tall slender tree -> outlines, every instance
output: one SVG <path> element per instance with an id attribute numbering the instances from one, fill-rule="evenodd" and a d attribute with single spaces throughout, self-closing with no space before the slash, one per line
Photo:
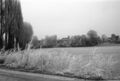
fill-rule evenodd
<path id="1" fill-rule="evenodd" d="M 3 43 L 2 42 L 3 38 L 2 40 L 3 35 L 5 35 L 5 48 L 6 50 L 16 48 L 18 47 L 18 43 L 19 44 L 21 48 L 25 48 L 26 44 L 31 40 L 32 33 L 33 35 L 32 27 L 31 25 L 27 23 L 23 23 L 23 19 L 22 14 L 20 1 L 18 0 L 0 0 L 1 1 L 0 4 L 0 24 L 1 22 L 0 26 L 1 24 L 0 29 L 0 45 L 1 49 L 3 45 L 2 45 Z"/>
<path id="2" fill-rule="evenodd" d="M 22 26 L 23 21 L 21 9 L 20 1 L 18 0 L 5 0 L 4 5 L 5 3 L 4 14 L 4 21 L 5 21 L 4 25 L 5 39 L 5 45 L 6 49 L 11 49 L 15 47 L 16 45 L 17 47 L 19 32 L 21 31 L 19 31 Z"/>
<path id="3" fill-rule="evenodd" d="M 2 23 L 3 15 L 2 17 L 3 13 L 3 6 L 2 8 L 3 4 L 3 0 L 0 0 L 0 50 L 3 46 L 3 42 L 2 31 L 2 24 L 3 22 Z"/>

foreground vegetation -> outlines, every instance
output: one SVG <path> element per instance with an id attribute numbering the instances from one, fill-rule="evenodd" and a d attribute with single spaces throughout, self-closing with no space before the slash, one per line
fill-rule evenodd
<path id="1" fill-rule="evenodd" d="M 91 52 L 93 53 L 87 54 L 81 54 L 77 55 L 68 53 L 66 50 L 59 49 L 59 50 L 52 49 L 50 50 L 38 49 L 40 50 L 27 50 L 16 52 L 12 52 L 8 54 L 6 51 L 3 56 L 1 58 L 5 60 L 3 64 L 7 67 L 17 69 L 21 69 L 19 68 L 29 71 L 33 70 L 31 71 L 41 73 L 55 74 L 64 76 L 75 77 L 83 78 L 88 79 L 119 79 L 119 72 L 117 75 L 114 70 L 116 65 L 120 62 L 119 61 L 115 59 L 116 58 L 112 55 L 100 54 L 96 54 L 96 48 Z"/>

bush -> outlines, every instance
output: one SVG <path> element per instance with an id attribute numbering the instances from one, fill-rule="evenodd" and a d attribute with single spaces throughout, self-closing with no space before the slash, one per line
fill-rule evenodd
<path id="1" fill-rule="evenodd" d="M 57 43 L 57 36 L 55 35 L 51 36 L 46 36 L 44 40 L 43 41 L 42 47 L 47 48 L 56 47 Z"/>
<path id="2" fill-rule="evenodd" d="M 40 41 L 39 41 L 37 36 L 33 36 L 32 39 L 31 44 L 32 44 L 31 48 L 35 49 L 40 48 Z"/>

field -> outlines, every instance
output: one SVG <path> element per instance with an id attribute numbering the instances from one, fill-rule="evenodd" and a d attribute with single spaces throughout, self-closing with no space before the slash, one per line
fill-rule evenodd
<path id="1" fill-rule="evenodd" d="M 82 47 L 78 48 L 80 47 L 74 48 L 56 48 L 50 49 L 52 48 L 48 49 L 40 49 L 43 50 L 49 51 L 52 50 L 57 50 L 55 51 L 60 50 L 64 50 L 71 54 L 77 55 L 82 54 L 89 54 L 93 53 L 93 52 L 97 54 L 102 54 L 100 53 L 105 54 L 115 54 L 119 55 L 120 53 L 120 46 L 114 46 L 106 47 L 102 46 L 104 47 Z"/>
<path id="2" fill-rule="evenodd" d="M 83 78 L 95 78 L 112 79 L 120 79 L 120 46 L 112 46 L 110 47 L 93 47 L 75 48 L 51 48 L 45 49 L 29 50 L 21 51 L 12 53 L 8 55 L 3 56 L 5 59 L 5 63 L 4 63 L 7 67 L 18 68 L 22 68 L 26 70 L 34 70 L 39 72 L 42 73 L 46 72 L 56 74 L 66 75 L 66 74 L 71 76 L 75 76 Z"/>

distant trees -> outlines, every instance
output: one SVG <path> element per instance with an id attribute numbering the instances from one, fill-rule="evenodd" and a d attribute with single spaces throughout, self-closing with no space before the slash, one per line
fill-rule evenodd
<path id="1" fill-rule="evenodd" d="M 75 35 L 70 37 L 70 36 L 59 39 L 58 40 L 56 35 L 52 36 L 46 36 L 45 39 L 39 40 L 39 43 L 36 44 L 40 46 L 36 46 L 39 47 L 45 48 L 58 47 L 84 47 L 93 46 L 97 46 L 102 44 L 107 45 L 103 43 L 105 43 L 112 44 L 110 43 L 117 44 L 119 43 L 120 45 L 120 37 L 118 35 L 112 34 L 111 33 L 111 37 L 107 37 L 104 33 L 102 36 L 99 36 L 95 30 L 92 30 L 88 31 L 86 35 Z"/>
<path id="2" fill-rule="evenodd" d="M 71 46 L 74 47 L 80 47 L 82 45 L 81 40 L 81 36 L 77 35 L 76 36 L 72 36 L 71 39 Z"/>
<path id="3" fill-rule="evenodd" d="M 91 30 L 89 31 L 88 31 L 87 35 L 89 40 L 89 44 L 90 46 L 94 46 L 99 44 L 99 40 L 100 40 L 98 35 L 96 31 L 92 30 Z"/>
<path id="4" fill-rule="evenodd" d="M 88 42 L 88 39 L 86 35 L 82 35 L 81 38 L 81 46 L 84 47 L 88 45 L 87 40 Z"/>
<path id="5" fill-rule="evenodd" d="M 101 38 L 102 42 L 107 42 L 108 40 L 108 38 L 104 33 Z"/>
<path id="6" fill-rule="evenodd" d="M 118 35 L 112 34 L 111 35 L 110 39 L 109 37 L 109 42 L 114 43 L 120 43 L 120 37 Z"/>
<path id="7" fill-rule="evenodd" d="M 61 39 L 57 40 L 57 47 L 70 47 L 71 45 L 71 39 L 68 35 L 68 37 L 65 37 Z"/>
<path id="8" fill-rule="evenodd" d="M 51 36 L 46 36 L 44 40 L 43 39 L 42 47 L 46 47 L 44 48 L 49 47 L 55 47 L 57 44 L 57 36 L 55 35 Z"/>
<path id="9" fill-rule="evenodd" d="M 100 37 L 98 35 L 96 31 L 92 30 L 91 30 L 86 34 L 88 35 L 77 35 L 70 37 L 70 36 L 59 39 L 58 40 L 56 35 L 50 36 L 46 36 L 45 39 L 39 40 L 39 45 L 38 43 L 39 46 L 38 47 L 48 48 L 55 47 L 81 47 L 92 46 L 99 45 L 97 44 L 101 43 Z"/>
<path id="10" fill-rule="evenodd" d="M 115 34 L 111 34 L 111 36 L 109 37 L 105 36 L 107 35 L 102 35 L 101 40 L 102 38 L 102 43 L 107 43 L 116 44 L 120 44 L 120 36 Z"/>
<path id="11" fill-rule="evenodd" d="M 39 41 L 37 36 L 33 36 L 32 39 L 32 43 L 31 41 L 32 47 L 31 48 L 37 49 L 35 48 L 40 48 L 40 41 Z"/>

